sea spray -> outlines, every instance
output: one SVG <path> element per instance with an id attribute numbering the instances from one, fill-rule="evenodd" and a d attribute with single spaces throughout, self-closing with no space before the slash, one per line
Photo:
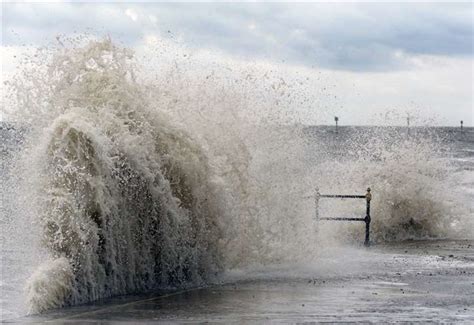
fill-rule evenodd
<path id="1" fill-rule="evenodd" d="M 66 258 L 62 257 L 57 259 L 48 261 L 38 268 L 32 276 L 35 279 L 29 283 L 27 289 L 29 296 L 30 305 L 32 309 L 31 312 L 39 312 L 63 306 L 72 293 L 74 278 L 74 274 L 70 264 Z"/>
<path id="2" fill-rule="evenodd" d="M 451 178 L 450 174 L 454 171 L 447 160 L 442 160 L 432 143 L 426 143 L 426 141 L 402 141 L 396 148 L 392 148 L 381 156 L 382 164 L 370 168 L 370 172 L 366 174 L 366 181 L 375 180 L 375 187 L 378 191 L 379 199 L 374 202 L 374 211 L 377 215 L 372 225 L 376 240 L 394 240 L 455 237 L 461 228 L 462 216 L 456 206 L 462 207 L 463 201 L 450 182 Z M 464 226 L 468 225 L 464 221 Z"/>
<path id="3" fill-rule="evenodd" d="M 366 187 L 371 187 L 373 198 L 371 206 L 372 210 L 371 237 L 374 241 L 397 241 L 411 239 L 447 238 L 464 238 L 472 236 L 471 226 L 473 221 L 466 206 L 467 199 L 465 191 L 459 188 L 455 173 L 456 169 L 452 159 L 445 158 L 450 149 L 445 146 L 446 137 L 450 136 L 428 128 L 419 128 L 416 135 L 408 136 L 405 128 L 365 128 L 363 133 L 352 131 L 349 138 L 339 137 L 336 148 L 318 148 L 318 152 L 326 152 L 315 165 L 313 178 L 323 192 L 332 191 L 338 193 L 353 193 L 364 194 Z M 332 202 L 322 202 L 322 212 L 332 216 L 349 215 L 365 217 L 365 205 L 360 202 Z M 362 226 L 332 225 L 326 224 L 322 226 L 331 238 L 336 232 L 342 239 L 344 234 L 353 239 L 362 238 Z M 343 157 L 338 153 L 343 151 Z"/>
<path id="4" fill-rule="evenodd" d="M 61 306 L 78 304 L 121 294 L 146 292 L 159 288 L 173 288 L 206 283 L 224 268 L 298 258 L 305 250 L 295 235 L 303 232 L 311 218 L 294 218 L 301 206 L 292 207 L 290 201 L 300 192 L 275 194 L 249 175 L 257 173 L 267 164 L 250 164 L 264 157 L 253 157 L 249 150 L 261 147 L 262 143 L 247 134 L 253 127 L 239 121 L 239 109 L 248 101 L 236 93 L 193 92 L 200 88 L 183 91 L 181 83 L 173 89 L 166 80 L 149 85 L 138 82 L 132 55 L 129 50 L 116 47 L 110 40 L 89 43 L 85 47 L 62 48 L 51 53 L 39 54 L 40 60 L 31 59 L 25 72 L 11 82 L 15 95 L 15 116 L 28 125 L 29 131 L 21 161 L 28 166 L 24 171 L 35 175 L 23 183 L 18 190 L 35 201 L 37 208 L 30 222 L 40 223 L 42 244 L 50 258 L 34 272 L 27 284 L 29 310 L 34 313 Z M 270 132 L 270 127 L 260 130 L 267 141 L 297 148 L 293 130 Z M 47 277 L 63 274 L 64 281 L 53 282 L 50 290 L 43 290 Z M 277 182 L 283 185 L 291 177 L 288 173 L 280 176 Z M 208 127 L 211 121 L 217 122 L 213 128 Z M 280 212 L 281 204 L 286 204 L 285 210 Z M 273 169 L 285 164 L 274 163 Z M 209 107 L 195 107 L 204 103 Z M 285 151 L 286 161 L 291 156 Z"/>
<path id="5" fill-rule="evenodd" d="M 10 82 L 11 118 L 25 125 L 28 131 L 22 153 L 16 157 L 17 187 L 13 189 L 28 207 L 27 213 L 18 210 L 20 222 L 32 225 L 31 232 L 41 237 L 41 248 L 32 243 L 31 250 L 46 257 L 35 268 L 27 284 L 29 310 L 33 312 L 88 302 L 121 294 L 148 292 L 158 288 L 186 287 L 209 283 L 221 270 L 294 261 L 307 261 L 317 257 L 317 249 L 328 244 L 327 237 L 344 238 L 345 228 L 329 226 L 316 238 L 313 201 L 306 198 L 317 185 L 322 191 L 360 193 L 369 185 L 373 188 L 374 239 L 385 240 L 441 236 L 455 228 L 453 204 L 438 200 L 438 191 L 451 182 L 447 164 L 438 159 L 432 142 L 407 141 L 405 134 L 367 138 L 362 133 L 344 141 L 344 127 L 337 136 L 327 132 L 323 138 L 308 137 L 297 116 L 292 115 L 295 106 L 308 101 L 311 89 L 298 79 L 293 83 L 280 77 L 271 67 L 231 62 L 217 64 L 209 57 L 193 59 L 188 50 L 181 50 L 161 62 L 161 56 L 140 59 L 128 49 L 116 46 L 110 40 L 90 41 L 85 45 L 43 49 L 29 58 L 20 74 Z M 346 208 L 337 201 L 326 205 L 325 213 L 338 214 Z M 165 54 L 177 50 L 165 44 Z M 42 289 L 52 276 L 51 288 Z M 348 237 L 360 233 L 354 227 Z M 346 211 L 360 213 L 349 206 Z"/>
<path id="6" fill-rule="evenodd" d="M 200 284 L 220 269 L 219 226 L 216 217 L 219 211 L 207 197 L 219 196 L 208 177 L 206 157 L 184 132 L 174 130 L 149 107 L 126 64 L 128 53 L 117 49 L 109 42 L 102 42 L 57 56 L 48 70 L 50 93 L 42 93 L 41 103 L 46 103 L 47 107 L 35 106 L 48 111 L 41 120 L 49 119 L 49 125 L 31 126 L 42 135 L 39 141 L 31 140 L 40 178 L 34 189 L 41 201 L 40 222 L 43 229 L 42 242 L 55 260 L 50 266 L 44 265 L 33 275 L 28 284 L 30 308 L 34 313 L 48 308 L 81 303 L 119 294 L 148 291 L 159 286 L 180 286 L 186 283 Z M 48 275 L 60 274 L 66 268 L 73 270 L 74 280 L 69 282 L 70 288 L 58 296 L 58 289 L 38 290 Z"/>

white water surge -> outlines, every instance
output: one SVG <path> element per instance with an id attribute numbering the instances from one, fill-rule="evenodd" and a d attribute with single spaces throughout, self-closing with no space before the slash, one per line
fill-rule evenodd
<path id="1" fill-rule="evenodd" d="M 57 110 L 42 131 L 41 140 L 35 143 L 35 165 L 40 176 L 34 186 L 41 201 L 40 219 L 43 230 L 42 242 L 55 260 L 48 266 L 41 266 L 28 283 L 30 305 L 33 312 L 64 305 L 81 303 L 118 294 L 146 291 L 161 285 L 179 285 L 186 282 L 200 283 L 220 268 L 218 223 L 219 207 L 206 197 L 215 197 L 216 188 L 211 182 L 206 157 L 186 134 L 173 129 L 153 111 L 126 65 L 126 52 L 116 49 L 110 42 L 103 42 L 57 57 L 49 72 L 52 77 L 51 94 L 46 94 L 49 108 Z M 61 274 L 61 278 L 68 278 L 72 268 L 74 276 L 67 293 L 65 281 L 51 281 L 46 289 L 41 283 L 47 275 Z"/>
<path id="2" fill-rule="evenodd" d="M 314 232 L 312 202 L 304 199 L 314 186 L 333 191 L 357 191 L 371 184 L 374 192 L 375 237 L 381 240 L 453 234 L 452 206 L 435 199 L 448 180 L 444 163 L 436 159 L 429 143 L 405 143 L 388 147 L 375 142 L 354 161 L 343 162 L 317 154 L 308 159 L 301 127 L 278 126 L 274 116 L 281 117 L 282 111 L 272 110 L 273 105 L 291 107 L 291 95 L 300 94 L 283 80 L 252 89 L 260 80 L 245 70 L 235 79 L 224 79 L 226 71 L 206 71 L 193 75 L 173 64 L 145 77 L 137 76 L 141 70 L 131 52 L 105 40 L 78 47 L 62 48 L 51 53 L 39 52 L 40 59 L 31 58 L 23 72 L 10 82 L 14 117 L 28 127 L 24 149 L 15 159 L 15 187 L 9 191 L 18 194 L 18 205 L 28 204 L 28 211 L 19 210 L 10 225 L 15 230 L 21 223 L 32 224 L 30 231 L 38 234 L 40 247 L 31 247 L 31 255 L 46 256 L 32 273 L 26 285 L 28 310 L 33 313 L 69 305 L 74 305 L 123 294 L 148 292 L 158 288 L 173 288 L 200 285 L 210 281 L 223 270 L 250 265 L 301 260 L 314 255 L 317 245 Z M 337 204 L 328 209 L 339 212 Z"/>
<path id="3" fill-rule="evenodd" d="M 27 284 L 29 312 L 40 312 L 51 308 L 77 304 L 121 294 L 150 291 L 156 288 L 199 285 L 209 280 L 223 268 L 253 260 L 274 259 L 278 254 L 276 250 L 267 255 L 261 247 L 265 231 L 258 224 L 257 216 L 261 213 L 252 206 L 267 198 L 257 198 L 258 191 L 248 179 L 248 150 L 231 130 L 208 144 L 205 129 L 193 139 L 184 129 L 172 126 L 171 119 L 155 105 L 164 103 L 152 99 L 147 86 L 138 82 L 134 74 L 132 56 L 128 50 L 115 47 L 110 41 L 101 41 L 79 48 L 61 50 L 53 55 L 49 64 L 26 69 L 25 75 L 11 83 L 16 87 L 18 114 L 25 121 L 32 121 L 25 151 L 19 161 L 18 173 L 31 175 L 17 189 L 34 202 L 38 209 L 32 216 L 41 229 L 41 243 L 51 258 L 38 267 Z M 293 237 L 286 236 L 275 241 L 282 245 Z M 165 89 L 154 88 L 166 96 Z M 188 104 L 199 105 L 198 98 Z M 184 125 L 190 130 L 196 126 Z"/>

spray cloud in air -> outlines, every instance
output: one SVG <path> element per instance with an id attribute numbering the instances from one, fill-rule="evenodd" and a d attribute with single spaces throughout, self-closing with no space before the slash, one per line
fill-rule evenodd
<path id="1" fill-rule="evenodd" d="M 312 101 L 311 77 L 276 70 L 271 65 L 222 59 L 156 41 L 137 53 L 116 45 L 110 40 L 91 41 L 86 38 L 66 47 L 41 49 L 25 63 L 23 71 L 9 82 L 11 117 L 26 126 L 26 140 L 15 162 L 18 201 L 31 206 L 16 221 L 31 224 L 38 243 L 31 250 L 46 258 L 36 266 L 26 286 L 30 312 L 41 312 L 52 308 L 83 303 L 122 294 L 146 292 L 156 289 L 194 286 L 211 282 L 220 271 L 252 265 L 307 260 L 317 256 L 317 248 L 328 244 L 327 235 L 340 238 L 349 228 L 349 238 L 359 231 L 346 226 L 332 227 L 319 238 L 315 237 L 312 201 L 304 198 L 316 185 L 323 191 L 358 192 L 370 185 L 373 189 L 374 239 L 379 240 L 449 236 L 460 228 L 452 205 L 437 199 L 439 192 L 450 182 L 449 165 L 438 158 L 432 140 L 411 141 L 399 135 L 361 134 L 344 140 L 328 133 L 308 134 L 296 109 Z M 352 207 L 333 202 L 324 208 L 326 214 L 357 213 Z"/>
<path id="2" fill-rule="evenodd" d="M 281 186 L 285 177 L 274 183 L 261 184 L 252 175 L 265 167 L 259 152 L 251 152 L 267 143 L 268 153 L 276 143 L 297 151 L 297 141 L 293 135 L 296 131 L 289 128 L 276 132 L 270 124 L 257 130 L 250 124 L 259 125 L 251 101 L 253 77 L 248 70 L 246 84 L 235 86 L 241 79 L 222 79 L 223 75 L 213 77 L 206 71 L 173 65 L 161 69 L 157 75 L 141 74 L 132 51 L 114 45 L 110 40 L 88 41 L 86 45 L 40 51 L 30 59 L 23 72 L 9 83 L 15 94 L 13 116 L 28 127 L 23 153 L 18 159 L 18 173 L 33 174 L 20 183 L 18 190 L 31 200 L 36 210 L 29 215 L 41 234 L 39 240 L 49 259 L 37 268 L 27 284 L 29 312 L 40 312 L 52 308 L 83 303 L 120 294 L 149 291 L 157 288 L 199 285 L 209 281 L 223 269 L 255 262 L 282 260 L 297 257 L 285 253 L 299 244 L 294 233 L 305 229 L 303 220 L 293 221 L 290 230 L 280 209 L 284 203 L 264 186 Z M 296 215 L 295 208 L 288 204 L 285 212 Z M 276 168 L 288 168 L 282 163 L 271 167 Z"/>

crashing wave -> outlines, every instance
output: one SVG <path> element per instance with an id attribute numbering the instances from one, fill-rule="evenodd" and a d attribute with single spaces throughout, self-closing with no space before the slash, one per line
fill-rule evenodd
<path id="1" fill-rule="evenodd" d="M 317 239 L 313 221 L 314 203 L 303 198 L 317 184 L 321 189 L 344 193 L 357 192 L 371 185 L 373 191 L 373 233 L 377 240 L 393 240 L 448 235 L 456 222 L 452 206 L 437 198 L 450 195 L 442 188 L 449 183 L 447 165 L 437 159 L 432 144 L 382 139 L 357 148 L 358 139 L 349 145 L 349 150 L 359 150 L 356 159 L 345 161 L 303 146 L 304 138 L 299 126 L 278 125 L 271 114 L 289 114 L 285 110 L 274 112 L 275 107 L 291 106 L 300 92 L 295 91 L 280 77 L 272 79 L 269 71 L 257 71 L 260 79 L 243 68 L 242 75 L 224 68 L 222 73 L 207 70 L 194 74 L 203 64 L 186 63 L 191 73 L 180 69 L 160 72 L 158 76 L 148 76 L 148 81 L 138 78 L 133 54 L 129 50 L 115 46 L 110 40 L 101 40 L 82 47 L 63 48 L 31 58 L 30 67 L 9 83 L 14 90 L 18 120 L 28 125 L 23 160 L 27 168 L 17 173 L 27 181 L 17 191 L 32 199 L 31 224 L 40 223 L 42 247 L 46 248 L 48 259 L 36 268 L 27 285 L 28 306 L 33 313 L 123 294 L 147 292 L 159 288 L 192 286 L 206 283 L 222 270 L 257 263 L 274 263 L 314 258 L 316 249 L 328 243 Z M 345 207 L 333 203 L 325 211 L 339 214 Z M 242 86 L 241 92 L 225 92 Z M 228 80 L 224 77 L 232 72 L 236 75 Z M 338 239 L 342 230 L 335 227 Z"/>
<path id="2" fill-rule="evenodd" d="M 48 72 L 53 77 L 49 82 L 49 113 L 53 113 L 52 120 L 42 131 L 42 138 L 36 149 L 40 178 L 37 188 L 43 201 L 40 222 L 43 229 L 42 241 L 54 260 L 45 262 L 31 278 L 28 285 L 29 304 L 32 312 L 40 312 L 53 307 L 82 303 L 119 294 L 148 291 L 158 287 L 169 287 L 202 283 L 221 269 L 220 232 L 217 217 L 221 211 L 208 197 L 218 196 L 217 189 L 210 181 L 210 166 L 201 148 L 184 132 L 172 127 L 153 109 L 135 80 L 128 61 L 129 53 L 116 47 L 108 40 L 58 56 Z M 49 280 L 51 285 L 50 289 L 45 289 Z"/>

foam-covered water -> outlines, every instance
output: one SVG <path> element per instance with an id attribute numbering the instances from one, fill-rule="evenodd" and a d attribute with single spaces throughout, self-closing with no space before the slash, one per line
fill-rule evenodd
<path id="1" fill-rule="evenodd" d="M 373 235 L 377 241 L 419 238 L 472 236 L 467 226 L 473 219 L 467 188 L 472 188 L 472 129 L 461 135 L 428 128 L 407 135 L 405 129 L 341 128 L 337 135 L 330 129 L 288 124 L 285 116 L 297 103 L 291 98 L 307 93 L 303 84 L 288 82 L 260 66 L 246 66 L 231 72 L 229 64 L 183 59 L 146 64 L 127 50 L 105 40 L 91 42 L 84 46 L 41 50 L 25 62 L 22 71 L 9 84 L 9 116 L 24 133 L 24 140 L 14 140 L 5 151 L 2 168 L 4 203 L 2 207 L 2 298 L 2 317 L 8 318 L 28 312 L 35 313 L 64 306 L 80 304 L 118 295 L 153 291 L 159 288 L 173 288 L 203 285 L 210 282 L 224 270 L 306 259 L 309 254 L 341 237 L 356 244 L 361 239 L 359 226 L 325 226 L 320 238 L 316 238 L 312 201 L 304 198 L 317 186 L 323 192 L 359 193 L 371 185 L 373 192 Z M 360 213 L 355 206 L 332 202 L 323 207 L 324 214 Z M 15 133 L 2 130 L 2 135 Z"/>

